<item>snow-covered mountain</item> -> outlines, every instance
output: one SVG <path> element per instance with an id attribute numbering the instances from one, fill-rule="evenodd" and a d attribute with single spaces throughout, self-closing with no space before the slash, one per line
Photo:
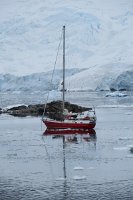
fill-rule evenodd
<path id="1" fill-rule="evenodd" d="M 67 69 L 65 75 L 66 73 L 66 89 L 70 91 L 79 91 L 92 90 L 96 91 L 105 90 L 125 90 L 130 91 L 128 90 L 133 90 L 133 70 L 123 72 L 112 70 L 114 72 L 109 74 L 109 72 L 105 77 L 104 73 L 97 77 L 95 73 L 93 73 L 89 74 L 89 69 L 81 69 L 74 68 L 70 69 Z M 37 73 L 29 75 L 21 76 L 17 76 L 9 74 L 0 74 L 0 92 L 13 92 L 17 91 L 22 92 L 35 92 L 40 91 L 42 92 L 54 90 L 61 90 L 62 86 L 61 84 L 62 80 L 62 70 L 55 70 L 54 75 L 52 71 L 45 72 L 41 73 Z M 132 66 L 128 66 L 129 69 Z M 121 66 L 121 71 L 123 71 L 122 68 Z M 104 66 L 105 68 L 108 66 Z M 97 73 L 100 73 L 100 69 L 99 72 Z"/>
<path id="2" fill-rule="evenodd" d="M 87 1 L 79 0 L 69 0 L 65 1 L 53 0 L 1 0 L 0 3 L 0 73 L 5 74 L 10 73 L 14 75 L 24 76 L 35 73 L 47 72 L 53 69 L 53 67 L 61 34 L 62 25 L 66 24 L 66 66 L 68 69 L 77 68 L 88 68 L 88 69 L 72 76 L 67 79 L 67 85 L 69 89 L 77 90 L 91 89 L 95 90 L 108 89 L 117 84 L 119 77 L 126 77 L 121 74 L 127 74 L 128 72 L 133 70 L 133 58 L 132 54 L 133 48 L 133 0 L 91 0 Z M 61 69 L 62 63 L 61 52 L 56 66 Z M 14 83 L 12 80 L 10 87 L 15 88 Z M 33 80 L 30 83 L 34 86 Z"/>
<path id="3" fill-rule="evenodd" d="M 21 76 L 17 76 L 9 74 L 0 74 L 0 92 L 12 92 L 16 91 L 23 92 L 31 92 L 42 91 L 58 90 L 60 87 L 62 80 L 62 70 L 55 70 L 55 71 L 50 71 L 41 73 L 37 73 L 29 75 Z M 66 78 L 69 77 L 73 76 L 73 75 L 85 70 L 86 72 L 86 69 L 81 69 L 74 68 L 70 69 L 67 69 L 65 75 L 66 73 Z M 53 72 L 54 72 L 54 76 L 53 77 Z"/>
<path id="4" fill-rule="evenodd" d="M 81 90 L 91 90 L 95 91 L 106 90 L 133 90 L 133 65 L 127 65 L 125 68 L 125 64 L 119 63 L 115 63 L 113 64 L 104 65 L 101 67 L 100 65 L 99 69 L 97 66 L 97 71 L 88 69 L 89 70 L 84 71 L 67 78 L 66 81 L 66 85 L 67 89 L 72 91 Z"/>

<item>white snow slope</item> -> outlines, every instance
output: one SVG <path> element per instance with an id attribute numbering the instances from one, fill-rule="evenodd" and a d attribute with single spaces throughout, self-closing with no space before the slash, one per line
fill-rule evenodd
<path id="1" fill-rule="evenodd" d="M 53 68 L 61 33 L 62 26 L 66 24 L 66 66 L 68 69 L 75 68 L 88 68 L 88 70 L 77 74 L 67 79 L 67 85 L 68 89 L 76 90 L 93 89 L 91 90 L 102 89 L 109 89 L 112 84 L 119 76 L 127 71 L 133 70 L 133 58 L 132 54 L 133 50 L 133 0 L 68 0 L 66 1 L 56 0 L 2 0 L 0 2 L 0 73 L 10 73 L 14 75 L 25 75 L 49 71 Z M 60 57 L 57 63 L 57 67 L 61 69 L 62 63 L 61 50 L 60 53 Z"/>

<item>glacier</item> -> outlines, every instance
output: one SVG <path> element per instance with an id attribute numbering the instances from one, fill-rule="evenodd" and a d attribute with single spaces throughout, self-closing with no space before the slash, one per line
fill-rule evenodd
<path id="1" fill-rule="evenodd" d="M 47 1 L 41 0 L 25 0 L 21 1 L 17 0 L 0 0 L 0 56 L 0 90 L 5 91 L 30 90 L 45 90 L 49 89 L 49 81 L 51 77 L 43 79 L 44 73 L 49 73 L 53 68 L 61 32 L 62 26 L 66 24 L 66 68 L 70 70 L 74 68 L 83 69 L 87 69 L 66 77 L 66 86 L 68 90 L 124 90 L 133 90 L 132 80 L 133 60 L 132 52 L 133 40 L 133 28 L 133 1 L 129 0 L 91 0 L 87 1 L 77 0 L 60 1 L 56 0 L 51 0 Z M 62 53 L 60 50 L 57 66 L 61 71 L 62 61 Z M 53 83 L 55 84 L 52 89 L 57 89 L 60 85 L 61 77 Z M 30 76 L 26 83 L 23 79 Z M 131 75 L 129 79 L 128 73 Z M 40 75 L 40 83 L 38 80 Z M 4 79 L 2 82 L 2 76 Z"/>
<path id="2" fill-rule="evenodd" d="M 35 92 L 33 93 L 40 91 L 40 92 L 51 91 L 57 91 L 61 89 L 62 75 L 62 70 L 54 70 L 56 71 L 49 70 L 51 71 L 40 73 L 36 73 L 28 75 L 22 76 L 17 76 L 9 74 L 0 74 L 0 92 L 22 92 Z M 67 69 L 65 75 L 66 73 L 66 78 L 85 70 L 86 72 L 86 69 L 83 69 L 73 68 L 71 69 Z M 53 72 L 54 74 L 53 79 L 52 76 Z"/>
<path id="3" fill-rule="evenodd" d="M 127 71 L 120 73 L 121 72 L 107 74 L 106 77 L 102 74 L 101 75 L 99 70 L 99 72 L 100 76 L 98 76 L 94 73 L 90 74 L 88 73 L 88 69 L 83 69 L 73 68 L 71 69 L 67 69 L 66 72 L 66 87 L 67 91 L 133 91 L 133 70 Z M 36 73 L 29 75 L 21 76 L 17 76 L 9 74 L 0 74 L 0 92 L 11 92 L 15 94 L 15 93 L 24 92 L 31 92 L 35 93 L 36 92 L 61 91 L 62 87 L 62 70 L 55 70 L 54 75 L 52 80 L 52 76 L 53 72 L 51 69 L 50 71 L 41 73 Z M 117 94 L 114 93 L 108 96 L 113 96 Z M 117 76 L 115 75 L 118 74 Z"/>

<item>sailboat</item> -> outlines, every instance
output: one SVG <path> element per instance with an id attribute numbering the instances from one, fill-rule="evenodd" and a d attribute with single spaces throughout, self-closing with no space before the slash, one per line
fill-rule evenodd
<path id="1" fill-rule="evenodd" d="M 61 90 L 63 95 L 62 96 L 62 111 L 63 117 L 62 121 L 49 119 L 45 117 L 43 118 L 42 119 L 43 123 L 46 125 L 47 129 L 78 129 L 78 130 L 82 129 L 84 130 L 89 129 L 93 129 L 95 127 L 96 123 L 96 117 L 90 118 L 87 120 L 81 119 L 83 118 L 72 120 L 67 119 L 67 117 L 65 115 L 65 91 L 66 93 L 65 84 L 65 27 L 64 25 L 62 30 L 63 32 L 63 75 L 62 90 Z M 95 115 L 95 112 L 94 113 Z"/>

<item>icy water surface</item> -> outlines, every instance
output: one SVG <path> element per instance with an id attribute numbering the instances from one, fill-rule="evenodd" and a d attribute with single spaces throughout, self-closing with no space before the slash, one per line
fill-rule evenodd
<path id="1" fill-rule="evenodd" d="M 97 106 L 110 105 L 127 105 L 125 106 L 133 105 L 133 92 L 122 92 L 128 96 L 122 98 L 120 97 L 106 97 L 106 94 L 110 93 L 108 92 L 91 92 L 87 91 L 85 92 L 67 92 L 65 97 L 66 99 L 66 101 L 70 101 L 72 103 L 76 103 L 85 106 L 91 106 L 93 105 L 97 107 Z M 21 92 L 23 93 L 0 93 L 0 108 L 2 108 L 8 106 L 19 104 L 27 104 L 25 105 L 33 104 L 46 103 L 48 95 L 48 93 L 32 93 L 24 92 L 26 93 Z M 49 101 L 55 100 L 59 99 L 60 101 L 62 98 L 62 94 L 59 92 L 53 91 L 49 93 Z"/>
<path id="2" fill-rule="evenodd" d="M 87 140 L 86 140 L 84 136 L 78 135 L 76 142 L 70 141 L 67 135 L 65 138 L 65 145 L 63 146 L 63 137 L 43 136 L 46 127 L 41 123 L 41 119 L 32 117 L 20 118 L 4 115 L 0 115 L 0 200 L 17 200 L 21 199 L 26 200 L 67 200 L 82 200 L 96 200 L 103 199 L 107 200 L 128 199 L 133 199 L 133 155 L 130 151 L 130 149 L 133 145 L 133 108 L 125 106 L 125 104 L 119 104 L 117 100 L 117 105 L 121 105 L 114 108 L 101 106 L 96 108 L 97 118 L 98 118 L 95 130 L 97 134 Z M 81 95 L 81 100 L 75 94 L 75 98 L 71 97 L 72 100 L 84 105 L 87 105 L 87 99 Z M 94 97 L 94 103 L 98 102 L 102 103 L 102 98 L 96 101 Z"/>

